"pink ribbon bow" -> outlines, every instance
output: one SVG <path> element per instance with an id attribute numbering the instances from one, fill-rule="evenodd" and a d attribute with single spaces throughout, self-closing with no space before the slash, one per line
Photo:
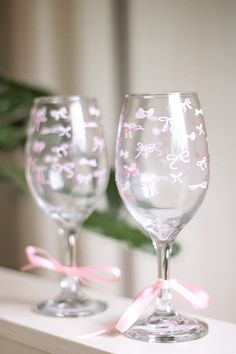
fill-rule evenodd
<path id="1" fill-rule="evenodd" d="M 172 279 L 168 281 L 164 281 L 163 279 L 159 279 L 156 283 L 149 285 L 143 289 L 117 322 L 114 327 L 119 331 L 123 333 L 129 329 L 136 321 L 153 299 L 158 295 L 159 291 L 163 288 L 168 288 L 174 290 L 184 297 L 185 300 L 193 306 L 197 308 L 205 308 L 208 306 L 210 299 L 206 292 L 190 283 L 178 280 Z"/>
<path id="2" fill-rule="evenodd" d="M 146 308 L 151 302 L 158 294 L 161 289 L 166 288 L 172 289 L 179 293 L 189 303 L 194 307 L 199 308 L 206 308 L 210 302 L 210 298 L 205 291 L 188 282 L 172 279 L 168 281 L 162 280 L 164 279 L 159 279 L 156 283 L 146 286 L 137 296 L 132 303 L 115 324 L 109 325 L 94 332 L 83 335 L 78 336 L 79 339 L 85 339 L 99 335 L 104 334 L 111 332 L 115 330 L 123 333 L 127 331 L 136 321 L 145 310 Z"/>
<path id="3" fill-rule="evenodd" d="M 97 265 L 81 267 L 73 266 L 66 266 L 62 264 L 49 254 L 46 250 L 36 247 L 31 246 L 27 246 L 25 250 L 29 263 L 22 267 L 21 270 L 25 271 L 36 268 L 43 268 L 67 275 L 74 275 L 78 277 L 82 283 L 87 284 L 87 281 L 91 281 L 101 283 L 108 283 L 116 281 L 120 278 L 121 272 L 119 268 L 113 266 L 107 265 Z"/>

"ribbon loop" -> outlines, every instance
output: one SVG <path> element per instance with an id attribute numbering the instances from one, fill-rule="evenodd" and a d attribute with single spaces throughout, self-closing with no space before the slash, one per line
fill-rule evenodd
<path id="1" fill-rule="evenodd" d="M 68 275 L 73 275 L 78 276 L 81 282 L 86 283 L 89 281 L 100 283 L 110 283 L 118 280 L 121 276 L 121 272 L 119 268 L 109 265 L 95 265 L 91 266 L 79 267 L 74 266 L 72 267 L 66 266 L 62 264 L 53 257 L 45 250 L 41 248 L 31 246 L 27 246 L 25 250 L 29 263 L 21 268 L 21 270 L 26 271 L 35 268 L 42 268 Z"/>

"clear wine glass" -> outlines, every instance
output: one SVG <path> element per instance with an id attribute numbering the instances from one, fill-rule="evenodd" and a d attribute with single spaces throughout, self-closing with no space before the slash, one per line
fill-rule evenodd
<path id="1" fill-rule="evenodd" d="M 137 94 L 126 95 L 122 109 L 118 133 L 116 151 L 116 179 L 119 192 L 127 209 L 152 240 L 158 258 L 158 279 L 169 280 L 169 262 L 171 254 L 172 245 L 181 229 L 190 221 L 200 206 L 207 191 L 209 176 L 209 161 L 207 135 L 202 110 L 196 93 L 171 92 L 163 94 Z M 172 306 L 170 289 L 162 289 L 158 295 L 154 312 L 149 317 L 137 321 L 126 333 L 129 337 L 148 342 L 175 342 L 191 340 L 204 336 L 208 330 L 207 323 L 177 313 Z"/>
<path id="2" fill-rule="evenodd" d="M 67 260 L 68 266 L 76 266 L 76 243 L 78 231 L 81 225 L 94 209 L 96 203 L 107 186 L 108 174 L 108 161 L 100 111 L 96 100 L 92 98 L 86 98 L 78 96 L 56 96 L 54 97 L 42 97 L 35 99 L 28 128 L 28 138 L 26 146 L 26 177 L 31 192 L 38 205 L 58 224 L 60 233 L 64 235 L 67 245 Z M 71 317 L 86 316 L 98 313 L 106 309 L 106 304 L 100 301 L 92 300 L 81 290 L 78 277 L 69 275 L 60 282 L 61 292 L 55 299 L 50 299 L 37 305 L 36 311 L 44 315 L 60 317 Z"/>

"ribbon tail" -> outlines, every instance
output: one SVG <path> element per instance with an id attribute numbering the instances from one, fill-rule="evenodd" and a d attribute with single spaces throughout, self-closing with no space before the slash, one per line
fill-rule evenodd
<path id="1" fill-rule="evenodd" d="M 24 272 L 29 270 L 37 268 L 36 267 L 36 266 L 32 264 L 27 264 L 23 266 L 19 269 Z"/>
<path id="2" fill-rule="evenodd" d="M 210 299 L 207 293 L 203 290 L 190 283 L 178 280 L 171 280 L 171 288 L 183 296 L 184 299 L 193 306 L 197 308 L 201 308 L 203 309 L 207 307 L 210 301 Z"/>
<path id="3" fill-rule="evenodd" d="M 164 283 L 159 281 L 159 282 L 153 285 L 148 286 L 141 291 L 133 302 L 128 308 L 117 322 L 115 325 L 115 329 L 116 329 L 122 333 L 123 333 L 129 329 L 136 321 L 153 299 L 162 287 Z"/>

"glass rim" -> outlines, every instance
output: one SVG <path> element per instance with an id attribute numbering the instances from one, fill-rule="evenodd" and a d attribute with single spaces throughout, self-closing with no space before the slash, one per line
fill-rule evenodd
<path id="1" fill-rule="evenodd" d="M 171 95 L 186 96 L 191 96 L 196 95 L 197 97 L 197 92 L 195 91 L 165 91 L 167 92 L 157 93 L 127 93 L 125 94 L 125 98 L 142 98 L 147 99 L 159 97 L 167 97 Z"/>
<path id="2" fill-rule="evenodd" d="M 53 95 L 51 96 L 44 96 L 36 97 L 34 100 L 34 104 L 45 103 L 50 103 L 52 104 L 66 102 L 71 102 L 90 101 L 95 101 L 96 103 L 96 98 L 94 97 L 90 97 L 78 95 Z"/>

